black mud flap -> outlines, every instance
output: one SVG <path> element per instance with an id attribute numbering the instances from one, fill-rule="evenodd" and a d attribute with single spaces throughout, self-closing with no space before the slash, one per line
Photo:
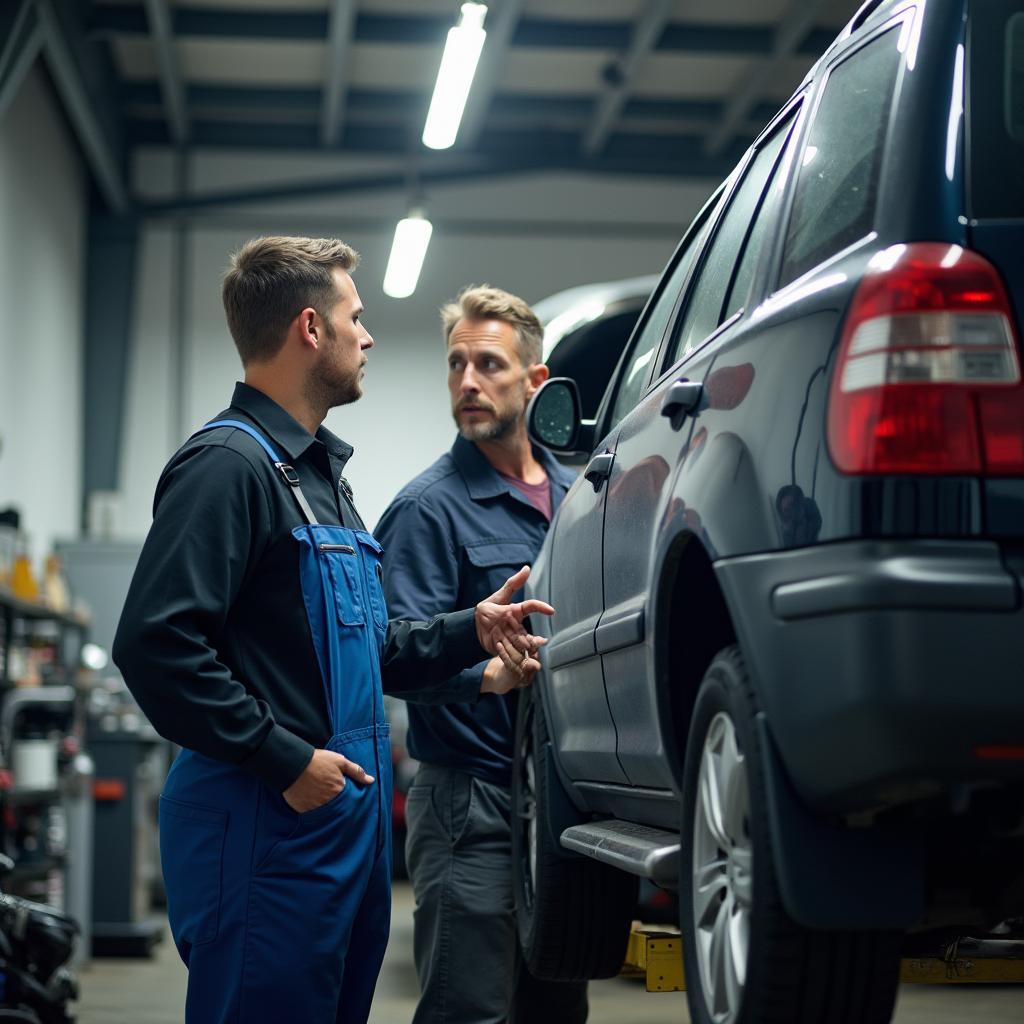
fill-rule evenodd
<path id="1" fill-rule="evenodd" d="M 777 751 L 764 714 L 759 713 L 756 722 L 767 792 L 769 825 L 780 894 L 787 913 L 803 927 L 825 930 L 905 930 L 921 919 L 925 909 L 925 859 L 923 842 L 909 831 L 878 828 L 851 829 L 821 821 L 805 807 L 793 789 Z"/>

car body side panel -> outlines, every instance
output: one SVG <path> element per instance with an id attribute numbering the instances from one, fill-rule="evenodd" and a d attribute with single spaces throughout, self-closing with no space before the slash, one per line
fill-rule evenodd
<path id="1" fill-rule="evenodd" d="M 647 642 L 650 632 L 649 584 L 660 525 L 670 518 L 671 485 L 687 447 L 693 422 L 691 417 L 671 422 L 659 412 L 661 404 L 675 377 L 659 384 L 623 421 L 620 430 L 615 463 L 608 486 L 604 543 L 605 573 L 605 610 L 598 633 L 603 662 L 608 699 L 618 736 L 618 758 L 632 785 L 668 789 L 674 785 L 658 721 L 659 712 L 652 643 Z M 692 369 L 690 378 L 699 380 L 700 366 Z"/>
<path id="2" fill-rule="evenodd" d="M 684 475 L 691 496 L 688 505 L 707 532 L 709 549 L 717 556 L 790 547 L 817 542 L 823 525 L 818 484 L 827 476 L 819 473 L 821 462 L 828 459 L 823 449 L 822 429 L 828 384 L 827 362 L 839 319 L 838 309 L 824 309 L 814 314 L 766 328 L 737 330 L 717 344 L 714 365 L 705 383 L 708 403 L 697 418 Z"/>

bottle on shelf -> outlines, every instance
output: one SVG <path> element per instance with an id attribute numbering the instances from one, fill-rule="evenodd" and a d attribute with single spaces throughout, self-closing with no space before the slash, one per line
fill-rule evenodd
<path id="1" fill-rule="evenodd" d="M 33 571 L 29 551 L 28 536 L 20 531 L 16 539 L 15 553 L 11 573 L 11 588 L 16 596 L 27 601 L 37 601 L 39 597 L 39 584 Z"/>
<path id="2" fill-rule="evenodd" d="M 52 552 L 46 559 L 44 576 L 42 586 L 42 593 L 45 603 L 56 612 L 63 613 L 68 612 L 70 605 L 70 594 L 59 557 Z"/>

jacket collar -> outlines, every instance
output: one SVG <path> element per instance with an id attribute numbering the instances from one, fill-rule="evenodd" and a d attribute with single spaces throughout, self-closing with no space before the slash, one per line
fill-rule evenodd
<path id="1" fill-rule="evenodd" d="M 460 435 L 456 438 L 451 450 L 451 455 L 467 486 L 470 497 L 474 500 L 483 500 L 505 494 L 510 494 L 518 500 L 523 500 L 521 495 L 499 475 L 477 446 Z M 543 466 L 552 485 L 552 508 L 556 508 L 562 495 L 572 481 L 572 475 L 559 464 L 548 450 L 534 445 L 533 454 Z"/>
<path id="2" fill-rule="evenodd" d="M 317 439 L 344 465 L 353 454 L 354 449 L 322 425 L 318 429 L 314 437 L 285 410 L 264 393 L 242 382 L 238 382 L 235 387 L 230 406 L 242 411 L 268 434 L 270 438 L 294 460 L 302 456 Z"/>

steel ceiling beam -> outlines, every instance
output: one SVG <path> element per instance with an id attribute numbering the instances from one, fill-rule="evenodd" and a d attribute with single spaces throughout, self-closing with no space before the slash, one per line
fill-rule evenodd
<path id="1" fill-rule="evenodd" d="M 406 161 L 402 160 L 393 171 L 343 178 L 336 175 L 326 178 L 291 180 L 280 184 L 193 194 L 146 204 L 140 207 L 139 213 L 144 216 L 163 216 L 207 209 L 222 209 L 281 200 L 384 190 L 392 188 L 405 189 L 408 183 Z M 419 171 L 419 178 L 423 183 L 468 180 L 503 173 L 513 174 L 534 168 L 533 161 L 484 161 L 477 157 L 469 157 L 456 161 L 449 160 L 437 161 Z"/>
<path id="2" fill-rule="evenodd" d="M 304 123 L 317 122 L 321 113 L 322 91 L 314 87 L 268 87 L 190 84 L 186 89 L 186 103 L 194 121 L 232 120 L 242 122 L 258 120 L 272 132 L 275 126 L 267 115 L 288 116 Z M 540 123 L 572 121 L 580 131 L 593 111 L 593 101 L 588 95 L 534 95 L 498 92 L 491 100 L 490 111 L 494 122 L 531 118 Z M 417 90 L 382 90 L 349 88 L 346 93 L 346 123 L 375 120 L 379 123 L 416 122 L 423 114 L 424 92 Z M 648 98 L 628 98 L 620 117 L 672 122 L 702 119 L 705 132 L 722 118 L 727 101 Z M 125 81 L 121 93 L 127 112 L 147 135 L 147 141 L 167 141 L 162 135 L 154 137 L 148 118 L 153 117 L 162 100 L 158 81 Z M 773 100 L 763 100 L 751 111 L 749 124 L 760 127 L 775 115 L 781 104 Z"/>
<path id="3" fill-rule="evenodd" d="M 624 107 L 638 69 L 653 50 L 661 36 L 674 6 L 674 0 L 647 0 L 646 6 L 635 25 L 629 47 L 619 62 L 613 66 L 615 75 L 608 81 L 597 103 L 590 123 L 583 136 L 581 148 L 584 154 L 593 155 L 600 152 Z"/>
<path id="4" fill-rule="evenodd" d="M 168 0 L 145 0 L 146 12 L 154 51 L 156 56 L 162 95 L 171 137 L 176 145 L 183 146 L 188 142 L 189 127 L 184 88 L 175 46 Z"/>
<path id="5" fill-rule="evenodd" d="M 489 4 L 489 10 L 485 25 L 487 36 L 484 48 L 458 135 L 458 146 L 470 150 L 476 146 L 498 86 L 510 43 L 519 20 L 524 0 L 495 0 Z"/>
<path id="6" fill-rule="evenodd" d="M 89 65 L 88 54 L 80 53 L 82 35 L 77 24 L 71 25 L 69 19 L 77 13 L 75 6 L 62 5 L 59 12 L 54 0 L 35 0 L 43 37 L 43 54 L 66 112 L 72 124 L 93 176 L 106 203 L 115 212 L 124 213 L 129 210 L 130 202 L 122 171 L 119 150 L 103 120 L 100 109 L 108 111 L 113 108 L 113 99 L 108 97 L 101 108 L 94 98 L 95 86 L 91 83 L 104 76 L 98 61 L 92 62 L 91 73 L 87 78 L 85 67 Z"/>
<path id="7" fill-rule="evenodd" d="M 552 219 L 488 218 L 438 216 L 432 212 L 431 220 L 437 233 L 449 236 L 492 238 L 496 237 L 614 239 L 678 239 L 688 218 L 674 222 L 669 219 L 654 222 L 648 221 L 581 218 Z M 284 234 L 297 231 L 314 236 L 323 231 L 323 216 L 316 214 L 298 214 L 291 212 L 277 216 L 264 210 L 254 212 L 238 211 L 229 213 L 199 212 L 193 215 L 174 213 L 166 216 L 177 224 L 185 224 L 196 230 L 280 232 Z M 365 233 L 394 234 L 395 217 L 354 215 L 344 214 L 345 234 Z M 164 219 L 154 215 L 153 220 Z"/>
<path id="8" fill-rule="evenodd" d="M 20 7 L 10 9 L 0 16 L 0 38 L 7 39 L 0 53 L 0 120 L 16 95 L 25 77 L 41 50 L 43 33 L 34 5 L 34 0 L 22 0 Z"/>
<path id="9" fill-rule="evenodd" d="M 706 169 L 713 166 L 725 175 L 743 152 L 750 139 L 739 141 L 718 157 L 708 158 L 701 152 L 710 118 L 698 113 L 691 134 L 660 132 L 656 123 L 645 130 L 623 131 L 612 134 L 599 157 L 583 157 L 579 152 L 580 121 L 542 129 L 526 124 L 487 131 L 484 148 L 473 153 L 481 159 L 516 161 L 520 157 L 549 166 L 567 164 L 587 170 L 596 169 L 605 158 L 614 161 L 619 171 L 645 174 L 667 166 L 687 175 L 715 173 Z M 269 124 L 265 122 L 206 121 L 196 117 L 192 122 L 191 145 L 264 150 L 317 150 L 320 144 L 316 122 Z M 350 117 L 342 141 L 346 153 L 394 157 L 403 168 L 407 165 L 409 125 L 404 121 Z M 161 119 L 129 122 L 129 139 L 132 145 L 167 145 L 166 129 Z M 694 171 L 693 160 L 700 166 Z M 428 166 L 438 167 L 437 160 Z"/>
<path id="10" fill-rule="evenodd" d="M 712 160 L 700 156 L 700 138 L 680 140 L 670 151 L 662 146 L 629 145 L 628 152 L 608 152 L 599 158 L 583 159 L 575 151 L 575 137 L 569 134 L 563 146 L 538 145 L 533 151 L 525 151 L 521 145 L 499 155 L 484 159 L 474 155 L 456 161 L 430 162 L 419 171 L 419 181 L 428 185 L 556 172 L 634 176 L 640 172 L 645 175 L 708 180 L 713 186 L 728 173 L 735 161 L 732 155 Z M 309 199 L 329 195 L 352 195 L 381 191 L 406 189 L 408 181 L 407 169 L 403 160 L 391 171 L 342 178 L 336 175 L 308 180 L 294 180 L 257 187 L 194 194 L 140 205 L 137 212 L 144 217 L 162 217 L 195 212 L 266 204 L 284 200 Z M 642 171 L 636 162 L 635 147 L 642 155 Z"/>
<path id="11" fill-rule="evenodd" d="M 328 15 L 321 11 L 263 11 L 180 6 L 173 9 L 172 22 L 176 37 L 243 38 L 321 42 L 328 36 Z M 634 25 L 628 21 L 572 21 L 532 16 L 518 18 L 509 45 L 517 47 L 624 51 L 630 44 Z M 774 34 L 771 26 L 753 24 L 727 25 L 669 22 L 655 48 L 659 52 L 735 54 L 771 54 Z M 354 42 L 436 45 L 443 42 L 451 23 L 450 15 L 414 14 L 388 15 L 357 13 L 353 29 Z M 94 3 L 88 20 L 91 33 L 144 36 L 148 29 L 142 7 Z M 798 52 L 818 56 L 836 36 L 839 28 L 819 28 L 808 34 Z"/>
<path id="12" fill-rule="evenodd" d="M 355 15 L 355 0 L 331 0 L 328 21 L 328 30 L 326 60 L 326 83 L 321 106 L 320 138 L 322 145 L 331 147 L 336 146 L 340 138 L 345 111 L 350 52 Z"/>
<path id="13" fill-rule="evenodd" d="M 748 117 L 751 109 L 764 94 L 786 60 L 798 53 L 811 30 L 815 19 L 826 0 L 794 0 L 776 29 L 769 58 L 756 64 L 731 100 L 720 123 L 709 135 L 704 149 L 708 156 L 715 156 L 723 152 L 733 140 L 739 127 Z"/>

